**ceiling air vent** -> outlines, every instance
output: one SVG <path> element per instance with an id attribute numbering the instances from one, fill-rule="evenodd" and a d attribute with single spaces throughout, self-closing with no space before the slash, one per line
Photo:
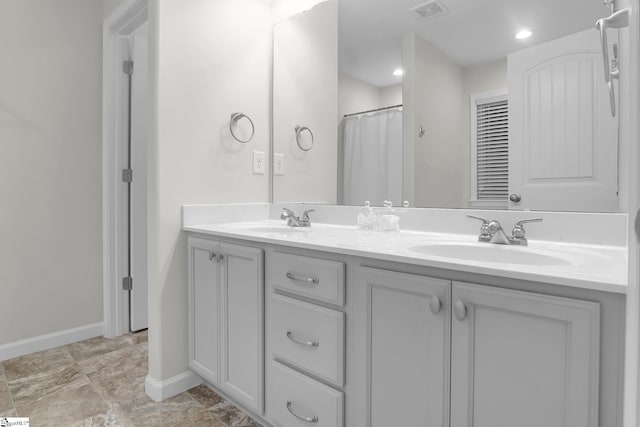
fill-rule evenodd
<path id="1" fill-rule="evenodd" d="M 419 18 L 423 19 L 427 19 L 442 15 L 446 12 L 446 8 L 442 4 L 435 0 L 433 0 L 428 2 L 424 3 L 410 9 L 410 12 L 417 14 Z"/>

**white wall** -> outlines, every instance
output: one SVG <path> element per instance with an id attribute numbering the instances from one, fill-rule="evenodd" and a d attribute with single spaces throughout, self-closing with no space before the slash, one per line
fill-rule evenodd
<path id="1" fill-rule="evenodd" d="M 103 19 L 104 19 L 111 15 L 125 0 L 102 0 L 103 15 Z"/>
<path id="2" fill-rule="evenodd" d="M 467 105 L 464 101 L 463 80 L 463 69 L 453 61 L 414 33 L 408 33 L 403 39 L 404 82 L 403 97 L 405 104 L 404 114 L 405 168 L 405 190 L 414 190 L 405 197 L 416 207 L 460 207 L 463 203 L 463 193 L 465 166 L 459 159 L 468 148 L 468 142 L 464 138 L 463 124 L 462 118 Z M 426 129 L 425 135 L 421 138 L 416 134 L 419 125 Z M 413 162 L 413 171 L 407 168 L 407 164 Z M 407 187 L 406 182 L 411 180 L 413 176 L 413 183 Z"/>
<path id="3" fill-rule="evenodd" d="M 272 0 L 273 7 L 272 8 L 272 18 L 274 23 L 278 23 L 302 12 L 310 10 L 316 5 L 326 0 Z"/>
<path id="4" fill-rule="evenodd" d="M 338 73 L 338 120 L 342 120 L 345 115 L 373 109 L 381 107 L 380 88 L 377 87 L 343 73 Z"/>
<path id="5" fill-rule="evenodd" d="M 316 5 L 312 10 L 296 15 L 278 23 L 274 28 L 273 130 L 274 136 L 274 153 L 284 154 L 285 174 L 273 176 L 273 200 L 280 202 L 310 201 L 322 203 L 337 203 L 337 125 L 336 109 L 338 105 L 337 51 L 338 47 L 338 11 L 337 0 L 331 0 Z M 295 126 L 307 126 L 314 134 L 314 145 L 310 151 L 301 151 L 296 142 Z M 302 138 L 310 140 L 309 134 L 305 131 Z"/>
<path id="6" fill-rule="evenodd" d="M 380 98 L 382 106 L 398 105 L 403 103 L 402 96 L 402 84 L 397 84 L 395 85 L 388 86 L 380 89 Z"/>
<path id="7" fill-rule="evenodd" d="M 102 4 L 96 1 L 76 0 L 17 0 L 3 2 L 0 18 L 0 148 L 0 272 L 2 319 L 0 323 L 0 345 L 102 321 L 101 168 L 101 70 Z"/>
<path id="8" fill-rule="evenodd" d="M 373 109 L 395 105 L 402 104 L 402 84 L 398 84 L 380 88 L 353 77 L 347 74 L 338 72 L 338 119 L 340 120 L 347 114 L 356 113 Z"/>
<path id="9" fill-rule="evenodd" d="M 149 290 L 150 376 L 156 380 L 163 380 L 185 371 L 187 367 L 187 255 L 185 234 L 181 230 L 181 205 L 191 203 L 268 201 L 269 175 L 252 175 L 251 168 L 252 150 L 268 151 L 270 124 L 271 11 L 269 2 L 254 0 L 217 1 L 205 0 L 155 0 L 150 2 L 150 54 L 152 110 L 150 120 L 152 124 L 149 163 Z M 255 137 L 250 143 L 241 144 L 233 140 L 228 130 L 230 115 L 234 112 L 243 112 L 252 118 L 256 127 Z"/>
<path id="10" fill-rule="evenodd" d="M 403 86 L 404 110 L 404 198 L 410 200 L 414 207 L 468 207 L 470 191 L 470 132 L 469 109 L 470 95 L 506 87 L 507 66 L 506 59 L 471 67 L 463 68 L 414 33 L 407 33 L 403 39 L 403 67 L 405 71 Z M 420 125 L 427 131 L 422 138 L 418 137 L 417 130 Z"/>

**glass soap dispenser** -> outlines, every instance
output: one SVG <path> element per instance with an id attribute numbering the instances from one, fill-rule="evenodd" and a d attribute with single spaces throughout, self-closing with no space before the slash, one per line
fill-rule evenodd
<path id="1" fill-rule="evenodd" d="M 364 207 L 359 210 L 357 214 L 357 225 L 359 229 L 364 230 L 375 231 L 377 228 L 377 224 L 378 220 L 377 215 L 374 209 L 370 205 L 369 201 L 364 201 Z"/>
<path id="2" fill-rule="evenodd" d="M 378 230 L 387 232 L 400 230 L 399 219 L 400 219 L 395 209 L 393 209 L 391 201 L 385 200 L 383 203 L 383 208 L 379 211 L 378 216 Z"/>

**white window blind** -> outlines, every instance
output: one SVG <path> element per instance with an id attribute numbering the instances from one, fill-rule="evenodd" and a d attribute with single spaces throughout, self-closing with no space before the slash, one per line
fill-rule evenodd
<path id="1" fill-rule="evenodd" d="M 508 152 L 508 102 L 506 98 L 482 102 L 476 102 L 476 127 L 475 132 L 476 162 L 475 166 L 476 182 L 476 201 L 507 201 L 509 188 L 508 183 L 508 163 L 509 159 Z"/>

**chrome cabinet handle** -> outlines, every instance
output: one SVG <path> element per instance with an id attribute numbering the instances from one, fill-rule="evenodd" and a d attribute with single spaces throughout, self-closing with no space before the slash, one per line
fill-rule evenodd
<path id="1" fill-rule="evenodd" d="M 293 337 L 293 334 L 291 330 L 287 330 L 286 333 L 287 338 L 296 343 L 302 345 L 315 348 L 319 347 L 319 341 L 317 340 L 309 341 L 299 340 Z"/>
<path id="2" fill-rule="evenodd" d="M 441 303 L 438 297 L 434 295 L 434 296 L 431 297 L 429 304 L 430 309 L 433 314 L 436 315 L 440 312 L 441 307 Z"/>
<path id="3" fill-rule="evenodd" d="M 292 402 L 291 400 L 287 400 L 286 405 L 287 410 L 295 417 L 303 421 L 311 423 L 318 423 L 319 419 L 317 416 L 307 417 L 296 414 L 291 408 Z"/>
<path id="4" fill-rule="evenodd" d="M 318 284 L 319 282 L 319 278 L 314 276 L 315 277 L 303 277 L 297 276 L 293 273 L 291 272 L 287 272 L 285 276 L 291 280 L 305 283 L 314 284 Z"/>
<path id="5" fill-rule="evenodd" d="M 215 259 L 217 263 L 217 259 L 218 255 L 214 252 L 209 252 L 209 260 L 212 261 Z"/>
<path id="6" fill-rule="evenodd" d="M 222 262 L 225 258 L 224 253 L 223 255 L 222 253 L 218 255 L 217 262 Z"/>
<path id="7" fill-rule="evenodd" d="M 464 303 L 460 300 L 458 300 L 454 305 L 454 312 L 456 317 L 459 321 L 463 321 L 466 317 L 467 313 L 467 309 Z"/>

